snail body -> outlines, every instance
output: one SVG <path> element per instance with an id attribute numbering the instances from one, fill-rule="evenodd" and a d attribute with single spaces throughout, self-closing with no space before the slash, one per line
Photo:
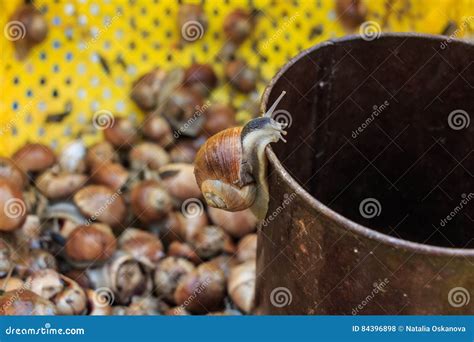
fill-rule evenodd
<path id="1" fill-rule="evenodd" d="M 269 197 L 266 176 L 266 168 L 267 162 L 265 154 L 265 149 L 268 144 L 283 140 L 284 130 L 284 125 L 272 119 L 271 115 L 285 93 L 284 91 L 263 117 L 255 118 L 242 127 L 229 128 L 209 138 L 197 153 L 195 164 L 195 174 L 198 185 L 208 205 L 212 207 L 233 211 L 239 211 L 249 208 L 260 219 L 265 218 L 268 206 Z"/>

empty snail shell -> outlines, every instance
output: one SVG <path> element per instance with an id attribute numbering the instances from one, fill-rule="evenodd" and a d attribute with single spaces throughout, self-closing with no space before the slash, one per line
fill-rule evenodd
<path id="1" fill-rule="evenodd" d="M 256 118 L 250 121 L 243 127 L 229 128 L 211 137 L 199 150 L 195 162 L 195 174 L 198 185 L 202 192 L 206 201 L 209 206 L 232 211 L 238 211 L 250 208 L 259 219 L 265 218 L 269 201 L 268 188 L 266 180 L 266 165 L 265 148 L 270 143 L 284 140 L 282 135 L 285 135 L 284 125 L 272 119 L 271 115 L 286 92 L 283 92 L 263 117 Z"/>

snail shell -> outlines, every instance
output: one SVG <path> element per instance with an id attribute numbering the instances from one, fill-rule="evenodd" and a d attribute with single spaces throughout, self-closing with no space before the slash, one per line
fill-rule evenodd
<path id="1" fill-rule="evenodd" d="M 248 179 L 247 183 L 244 183 L 241 178 L 242 168 L 242 146 L 240 138 L 243 127 L 235 127 L 223 131 L 214 136 L 205 143 L 198 153 L 196 160 L 195 174 L 197 182 L 202 192 L 207 203 L 211 206 L 232 211 L 238 211 L 243 210 L 253 204 L 256 196 L 256 189 L 253 177 Z"/>
<path id="2" fill-rule="evenodd" d="M 285 135 L 284 125 L 272 119 L 271 115 L 279 102 L 286 93 L 282 92 L 280 96 L 270 108 L 263 117 L 256 118 L 250 121 L 243 127 L 229 128 L 216 134 L 206 141 L 197 153 L 195 161 L 195 174 L 197 183 L 203 194 L 206 201 L 209 206 L 236 212 L 249 208 L 260 219 L 264 219 L 268 208 L 269 195 L 266 177 L 266 170 L 267 160 L 265 154 L 265 150 L 268 144 L 281 140 L 285 141 L 281 135 Z"/>

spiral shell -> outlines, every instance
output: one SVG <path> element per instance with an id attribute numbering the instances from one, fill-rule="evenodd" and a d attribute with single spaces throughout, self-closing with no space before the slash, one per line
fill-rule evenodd
<path id="1" fill-rule="evenodd" d="M 244 185 L 240 187 L 241 181 L 241 172 L 242 150 L 241 137 L 242 127 L 236 127 L 227 129 L 215 135 L 205 143 L 198 152 L 195 162 L 195 174 L 198 185 L 201 190 L 208 205 L 214 207 L 231 211 L 237 211 L 245 209 L 251 206 L 255 199 L 256 195 L 256 187 L 253 183 Z"/>

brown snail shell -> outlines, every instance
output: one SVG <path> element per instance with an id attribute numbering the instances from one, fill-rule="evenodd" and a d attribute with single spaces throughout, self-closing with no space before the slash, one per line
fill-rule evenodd
<path id="1" fill-rule="evenodd" d="M 173 134 L 170 126 L 166 120 L 162 117 L 158 115 L 154 114 L 148 115 L 143 124 L 142 130 L 145 137 L 151 140 L 156 143 L 162 147 L 166 147 L 172 144 L 174 140 Z"/>
<path id="2" fill-rule="evenodd" d="M 78 190 L 84 186 L 87 181 L 87 177 L 85 174 L 71 173 L 59 173 L 55 171 L 50 170 L 43 173 L 37 178 L 36 183 L 37 188 L 41 191 L 41 193 L 49 199 L 55 199 L 66 198 L 70 196 Z"/>
<path id="3" fill-rule="evenodd" d="M 250 35 L 253 30 L 255 24 L 255 20 L 252 16 L 252 14 L 242 9 L 239 8 L 234 10 L 228 14 L 224 21 L 224 32 L 227 38 L 232 42 L 237 45 L 241 44 Z"/>
<path id="4" fill-rule="evenodd" d="M 197 152 L 197 149 L 195 145 L 193 140 L 186 140 L 182 139 L 170 149 L 170 156 L 173 163 L 193 163 Z"/>
<path id="5" fill-rule="evenodd" d="M 36 143 L 30 143 L 25 145 L 15 152 L 12 158 L 16 165 L 25 172 L 40 172 L 45 170 L 51 167 L 56 161 L 56 157 L 53 151 L 47 146 L 42 144 Z"/>
<path id="6" fill-rule="evenodd" d="M 133 144 L 137 139 L 137 131 L 132 122 L 126 118 L 118 118 L 113 121 L 113 123 L 103 131 L 105 139 L 112 144 L 115 148 L 122 148 L 126 149 L 133 145 Z"/>
<path id="7" fill-rule="evenodd" d="M 256 89 L 256 85 L 258 76 L 257 71 L 252 68 L 248 66 L 246 62 L 242 60 L 235 60 L 228 63 L 225 67 L 225 73 L 227 78 L 232 86 L 239 91 L 247 94 L 251 92 Z"/>
<path id="8" fill-rule="evenodd" d="M 131 192 L 130 200 L 132 209 L 133 212 L 142 223 L 147 224 L 157 221 L 165 217 L 167 213 L 171 211 L 172 207 L 172 202 L 168 193 L 161 185 L 158 181 L 152 180 L 146 180 L 135 185 Z"/>
<path id="9" fill-rule="evenodd" d="M 109 259 L 115 252 L 117 243 L 111 229 L 107 225 L 99 224 L 93 224 L 89 225 L 84 225 L 76 227 L 67 237 L 65 249 L 67 257 L 77 266 L 89 266 L 90 264 L 103 262 Z"/>
<path id="10" fill-rule="evenodd" d="M 225 277 L 222 271 L 216 266 L 210 263 L 205 263 L 200 265 L 193 271 L 183 277 L 175 291 L 175 300 L 177 305 L 181 305 L 191 312 L 196 313 L 205 313 L 218 310 L 222 308 L 226 291 L 225 284 Z"/>
<path id="11" fill-rule="evenodd" d="M 190 261 L 194 264 L 197 265 L 201 263 L 202 263 L 202 261 L 195 251 L 189 244 L 177 241 L 174 241 L 169 245 L 168 250 L 168 256 L 176 257 L 180 258 L 184 258 Z"/>
<path id="12" fill-rule="evenodd" d="M 166 71 L 159 69 L 154 69 L 148 73 L 143 75 L 134 82 L 132 86 L 131 95 L 131 99 L 143 110 L 152 110 L 157 106 L 159 94 L 166 76 Z"/>
<path id="13" fill-rule="evenodd" d="M 97 166 L 91 175 L 91 179 L 96 183 L 105 185 L 109 187 L 114 190 L 118 190 L 122 188 L 126 183 L 129 177 L 129 172 L 122 165 L 118 163 L 113 163 L 107 162 Z"/>
<path id="14" fill-rule="evenodd" d="M 18 167 L 15 164 L 10 158 L 0 157 L 0 177 L 4 178 L 8 180 L 12 183 L 19 189 L 23 189 L 27 182 L 27 178 L 24 172 Z"/>
<path id="15" fill-rule="evenodd" d="M 197 182 L 209 206 L 235 212 L 250 208 L 259 219 L 264 219 L 268 209 L 269 195 L 266 174 L 267 161 L 265 151 L 268 144 L 281 140 L 285 141 L 283 137 L 285 125 L 272 119 L 271 115 L 286 92 L 282 93 L 262 117 L 252 119 L 243 127 L 230 128 L 220 132 L 209 139 L 202 145 L 196 157 L 195 166 L 195 174 Z"/>
<path id="16" fill-rule="evenodd" d="M 236 238 L 240 238 L 246 235 L 255 231 L 258 220 L 252 212 L 252 211 L 248 209 L 240 211 L 232 212 L 220 209 L 209 207 L 208 212 L 210 218 L 213 223 L 223 228 L 227 233 Z"/>
<path id="17" fill-rule="evenodd" d="M 24 288 L 24 281 L 21 279 L 17 277 L 9 277 L 0 279 L 0 288 L 6 292 L 11 291 L 18 290 Z"/>
<path id="18" fill-rule="evenodd" d="M 254 260 L 256 259 L 257 249 L 257 234 L 248 234 L 239 241 L 237 248 L 237 259 L 241 262 L 245 262 L 250 260 Z"/>
<path id="19" fill-rule="evenodd" d="M 157 170 L 161 167 L 169 163 L 170 159 L 169 155 L 162 147 L 157 144 L 148 142 L 142 142 L 142 143 L 135 145 L 131 150 L 129 154 L 129 158 L 132 169 L 141 170 L 147 168 L 151 170 Z"/>
<path id="20" fill-rule="evenodd" d="M 150 294 L 152 290 L 152 282 L 149 268 L 129 254 L 118 250 L 113 257 L 105 264 L 101 268 L 87 269 L 86 271 L 92 286 L 98 291 L 106 290 L 107 294 L 114 303 L 127 305 L 130 302 L 133 296 L 146 296 Z"/>
<path id="21" fill-rule="evenodd" d="M 157 266 L 154 276 L 155 287 L 157 295 L 173 305 L 175 302 L 174 293 L 179 283 L 183 277 L 191 272 L 195 269 L 194 265 L 186 259 L 173 257 L 165 257 Z"/>
<path id="22" fill-rule="evenodd" d="M 53 298 L 53 302 L 55 303 L 57 308 L 58 314 L 63 315 L 77 315 L 84 314 L 86 310 L 87 304 L 87 299 L 86 294 L 82 288 L 74 281 L 63 275 L 60 275 L 65 285 L 63 290 Z"/>
<path id="23" fill-rule="evenodd" d="M 207 96 L 211 90 L 215 88 L 217 84 L 217 77 L 211 65 L 207 64 L 198 64 L 196 63 L 187 68 L 184 75 L 184 85 L 189 87 L 200 93 L 203 96 Z"/>
<path id="24" fill-rule="evenodd" d="M 203 104 L 203 100 L 199 93 L 187 87 L 180 87 L 172 92 L 168 100 L 163 107 L 162 112 L 174 130 L 173 134 L 175 138 L 182 135 L 196 137 L 201 130 L 203 119 L 202 111 L 205 107 Z"/>
<path id="25" fill-rule="evenodd" d="M 126 208 L 125 203 L 119 192 L 115 192 L 108 187 L 100 185 L 89 185 L 78 191 L 74 196 L 74 202 L 82 213 L 87 218 L 92 221 L 96 220 L 114 227 L 120 227 L 123 223 L 126 213 Z"/>
<path id="26" fill-rule="evenodd" d="M 28 54 L 31 48 L 45 40 L 48 33 L 48 27 L 47 22 L 40 11 L 33 5 L 28 4 L 22 6 L 16 11 L 14 13 L 10 19 L 13 22 L 18 22 L 21 24 L 21 28 L 16 27 L 16 33 L 13 25 L 9 32 L 7 34 L 14 42 L 16 56 L 19 60 L 23 60 Z"/>
<path id="27" fill-rule="evenodd" d="M 114 148 L 113 145 L 106 141 L 98 143 L 89 148 L 86 154 L 86 163 L 89 168 L 93 170 L 99 165 L 109 162 L 117 162 L 119 159 L 118 154 Z"/>
<path id="28" fill-rule="evenodd" d="M 159 169 L 159 174 L 162 179 L 162 184 L 172 197 L 180 201 L 183 201 L 190 198 L 201 198 L 201 192 L 194 176 L 194 167 L 192 164 L 180 163 L 175 163 L 173 164 L 169 164 L 164 166 Z"/>
<path id="29" fill-rule="evenodd" d="M 336 0 L 335 5 L 335 9 L 337 17 L 346 30 L 350 32 L 356 29 L 366 20 L 367 12 L 367 8 L 363 1 L 359 0 Z"/>
<path id="30" fill-rule="evenodd" d="M 55 315 L 57 312 L 55 305 L 50 301 L 40 296 L 33 292 L 23 288 L 16 290 L 7 292 L 0 296 L 0 315 L 6 315 L 10 316 L 15 315 L 22 315 L 26 316 L 37 315 Z"/>
<path id="31" fill-rule="evenodd" d="M 162 244 L 158 237 L 149 232 L 134 228 L 127 228 L 122 234 L 119 239 L 119 248 L 133 256 L 133 257 L 149 267 L 154 268 L 157 264 L 165 255 Z"/>
<path id="32" fill-rule="evenodd" d="M 223 252 L 225 247 L 226 241 L 227 236 L 221 228 L 217 226 L 207 226 L 198 230 L 192 237 L 190 242 L 193 246 L 195 248 L 195 252 L 203 259 L 208 259 L 213 257 Z"/>
<path id="33" fill-rule="evenodd" d="M 211 136 L 236 125 L 236 113 L 235 109 L 228 105 L 217 103 L 210 106 L 205 113 L 205 120 L 202 131 L 206 136 Z"/>
<path id="34" fill-rule="evenodd" d="M 244 184 L 240 186 L 241 182 L 241 166 L 243 154 L 241 140 L 242 127 L 235 127 L 223 131 L 213 136 L 212 139 L 208 139 L 198 152 L 195 163 L 195 174 L 197 182 L 208 204 L 215 207 L 231 211 L 236 211 L 243 210 L 251 206 L 255 199 L 256 193 L 255 184 Z M 219 167 L 214 167 L 214 165 L 219 165 Z"/>
<path id="35" fill-rule="evenodd" d="M 250 260 L 231 269 L 227 287 L 228 292 L 233 301 L 237 306 L 240 309 L 246 313 L 251 313 L 254 307 L 255 288 L 256 276 L 256 264 L 255 260 Z"/>

